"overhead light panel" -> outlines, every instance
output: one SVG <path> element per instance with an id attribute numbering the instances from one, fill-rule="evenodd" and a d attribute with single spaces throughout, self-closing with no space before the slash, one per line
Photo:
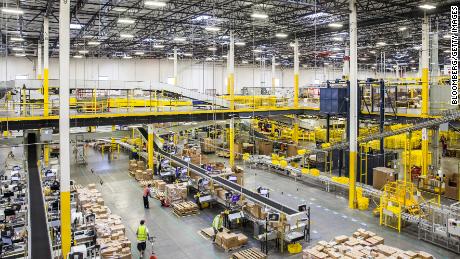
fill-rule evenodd
<path id="1" fill-rule="evenodd" d="M 247 44 L 244 42 L 235 42 L 234 45 L 239 46 L 244 46 Z"/>
<path id="2" fill-rule="evenodd" d="M 11 37 L 10 40 L 11 41 L 21 42 L 26 41 L 22 38 L 18 37 Z"/>
<path id="3" fill-rule="evenodd" d="M 182 37 L 175 37 L 173 40 L 177 42 L 185 42 L 186 40 L 186 38 Z"/>
<path id="4" fill-rule="evenodd" d="M 267 19 L 268 17 L 268 15 L 264 13 L 252 13 L 251 16 L 252 18 L 259 19 Z"/>
<path id="5" fill-rule="evenodd" d="M 253 52 L 257 53 L 261 53 L 263 51 L 259 49 L 254 49 Z"/>
<path id="6" fill-rule="evenodd" d="M 20 57 L 24 57 L 27 55 L 24 53 L 16 53 L 15 56 Z"/>
<path id="7" fill-rule="evenodd" d="M 331 49 L 334 51 L 338 51 L 342 50 L 338 47 L 335 47 Z"/>
<path id="8" fill-rule="evenodd" d="M 70 24 L 70 29 L 82 29 L 83 25 L 79 24 Z"/>
<path id="9" fill-rule="evenodd" d="M 13 47 L 12 50 L 15 51 L 24 51 L 24 49 L 20 47 Z"/>
<path id="10" fill-rule="evenodd" d="M 450 50 L 445 50 L 442 52 L 446 53 L 450 53 L 452 51 Z"/>
<path id="11" fill-rule="evenodd" d="M 216 32 L 220 31 L 220 28 L 218 27 L 213 26 L 209 26 L 204 28 L 206 29 L 204 30 L 211 32 Z"/>
<path id="12" fill-rule="evenodd" d="M 158 1 L 145 1 L 144 4 L 145 6 L 152 7 L 164 7 L 168 4 L 166 2 Z"/>
<path id="13" fill-rule="evenodd" d="M 112 10 L 116 12 L 124 12 L 128 10 L 128 8 L 124 7 L 114 7 Z"/>
<path id="14" fill-rule="evenodd" d="M 144 55 L 145 53 L 141 51 L 137 51 L 133 54 L 137 55 L 141 56 L 139 55 Z"/>
<path id="15" fill-rule="evenodd" d="M 191 53 L 183 53 L 183 56 L 191 57 L 194 55 Z"/>
<path id="16" fill-rule="evenodd" d="M 376 45 L 379 46 L 383 46 L 387 44 L 384 42 L 377 42 Z"/>
<path id="17" fill-rule="evenodd" d="M 101 42 L 95 41 L 90 41 L 86 44 L 92 46 L 97 46 L 101 44 Z"/>
<path id="18" fill-rule="evenodd" d="M 73 58 L 78 58 L 79 59 L 84 57 L 81 55 L 74 55 Z"/>
<path id="19" fill-rule="evenodd" d="M 403 31 L 407 30 L 407 27 L 403 26 L 398 28 L 399 31 Z"/>
<path id="20" fill-rule="evenodd" d="M 228 56 L 226 55 L 222 55 L 222 58 L 228 58 Z"/>
<path id="21" fill-rule="evenodd" d="M 244 64 L 248 64 L 248 61 L 246 60 L 242 60 L 241 63 Z"/>
<path id="22" fill-rule="evenodd" d="M 174 57 L 169 57 L 166 59 L 170 60 L 174 60 Z"/>
<path id="23" fill-rule="evenodd" d="M 121 24 L 134 24 L 135 22 L 135 20 L 128 18 L 118 18 L 117 22 Z"/>
<path id="24" fill-rule="evenodd" d="M 126 55 L 122 57 L 125 59 L 132 59 L 132 56 Z"/>
<path id="25" fill-rule="evenodd" d="M 218 49 L 215 47 L 208 47 L 208 50 L 211 51 L 215 51 Z"/>
<path id="26" fill-rule="evenodd" d="M 78 53 L 83 54 L 87 54 L 90 52 L 87 50 L 79 50 Z"/>
<path id="27" fill-rule="evenodd" d="M 416 70 L 416 67 L 413 67 L 410 69 L 415 70 Z"/>
<path id="28" fill-rule="evenodd" d="M 20 9 L 14 8 L 9 8 L 5 7 L 1 9 L 2 13 L 10 14 L 15 15 L 20 15 L 24 14 L 24 11 Z"/>
<path id="29" fill-rule="evenodd" d="M 333 37 L 332 40 L 337 41 L 343 41 L 343 38 L 341 37 Z"/>
<path id="30" fill-rule="evenodd" d="M 134 35 L 125 33 L 121 33 L 120 36 L 120 38 L 125 38 L 126 39 L 130 38 L 134 38 Z"/>
<path id="31" fill-rule="evenodd" d="M 153 48 L 160 49 L 166 47 L 163 45 L 153 45 Z"/>
<path id="32" fill-rule="evenodd" d="M 433 5 L 428 3 L 424 3 L 426 4 L 419 5 L 419 9 L 420 8 L 427 10 L 431 10 L 436 8 L 437 7 Z"/>
<path id="33" fill-rule="evenodd" d="M 329 27 L 334 28 L 342 28 L 343 26 L 343 24 L 339 23 L 332 23 L 328 24 Z"/>
<path id="34" fill-rule="evenodd" d="M 288 37 L 288 34 L 281 32 L 279 32 L 275 34 L 275 37 L 280 38 L 284 38 Z"/>
<path id="35" fill-rule="evenodd" d="M 207 15 L 200 15 L 192 19 L 195 21 L 198 21 L 207 20 L 211 18 L 211 16 Z"/>
<path id="36" fill-rule="evenodd" d="M 451 37 L 451 35 L 449 34 L 443 35 L 443 38 L 446 39 L 450 39 Z"/>

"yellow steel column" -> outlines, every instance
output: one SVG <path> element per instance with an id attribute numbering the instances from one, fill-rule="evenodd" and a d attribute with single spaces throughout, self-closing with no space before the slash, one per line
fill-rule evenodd
<path id="1" fill-rule="evenodd" d="M 112 125 L 112 132 L 116 131 L 116 125 Z"/>
<path id="2" fill-rule="evenodd" d="M 147 146 L 148 154 L 148 168 L 153 170 L 154 166 L 154 135 L 153 126 L 154 125 L 150 124 L 148 126 L 148 148 Z"/>
<path id="3" fill-rule="evenodd" d="M 357 21 L 356 0 L 350 0 L 349 3 L 350 13 L 349 17 L 350 31 L 350 112 L 350 120 L 347 122 L 350 123 L 349 129 L 350 129 L 349 158 L 349 208 L 356 209 L 356 168 L 357 148 L 358 118 L 357 114 L 358 98 L 357 69 Z"/>
<path id="4" fill-rule="evenodd" d="M 429 152 L 428 132 L 428 130 L 427 128 L 423 128 L 422 131 L 422 172 L 422 176 L 427 176 L 428 172 L 428 168 Z"/>
<path id="5" fill-rule="evenodd" d="M 49 115 L 49 21 L 48 17 L 45 17 L 44 20 L 44 54 L 43 52 L 44 58 L 44 72 L 43 91 L 44 105 L 43 116 L 46 116 L 45 117 Z"/>
<path id="6" fill-rule="evenodd" d="M 43 152 L 44 162 L 47 167 L 49 164 L 49 146 L 50 145 L 46 144 L 44 146 Z"/>
<path id="7" fill-rule="evenodd" d="M 299 104 L 299 99 L 298 101 L 299 95 L 299 60 L 298 53 L 298 41 L 296 38 L 294 45 L 294 108 L 298 108 Z"/>
<path id="8" fill-rule="evenodd" d="M 233 135 L 235 134 L 234 129 L 234 118 L 231 118 L 230 120 L 229 133 L 229 163 L 231 167 L 234 166 L 235 162 L 235 158 L 234 141 L 235 136 Z"/>
<path id="9" fill-rule="evenodd" d="M 293 130 L 292 139 L 297 145 L 299 141 L 299 121 L 298 116 L 294 115 L 294 121 Z"/>
<path id="10" fill-rule="evenodd" d="M 228 60 L 229 71 L 228 72 L 228 79 L 230 94 L 230 109 L 233 110 L 235 109 L 234 94 L 234 45 L 234 36 L 232 30 L 230 33 L 230 39 L 229 54 L 227 58 Z"/>
<path id="11" fill-rule="evenodd" d="M 59 100 L 59 116 L 60 160 L 60 205 L 61 213 L 60 217 L 61 225 L 61 246 L 63 258 L 67 258 L 71 247 L 71 221 L 70 176 L 70 118 L 69 114 L 70 82 L 69 76 L 70 64 L 70 0 L 61 0 L 59 5 L 60 9 L 59 14 L 59 68 L 60 89 Z M 49 54 L 45 52 L 45 57 Z"/>

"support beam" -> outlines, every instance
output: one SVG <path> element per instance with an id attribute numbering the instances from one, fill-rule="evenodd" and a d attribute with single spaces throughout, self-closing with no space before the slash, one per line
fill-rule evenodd
<path id="1" fill-rule="evenodd" d="M 344 60 L 343 67 L 343 71 L 342 78 L 345 80 L 349 80 L 350 72 L 350 51 L 349 47 L 346 47 L 345 50 Z"/>
<path id="2" fill-rule="evenodd" d="M 349 0 L 350 16 L 349 17 L 350 29 L 350 111 L 349 109 L 350 118 L 349 122 L 350 126 L 350 139 L 349 162 L 349 207 L 353 209 L 356 208 L 356 170 L 357 146 L 358 122 L 357 105 L 358 101 L 357 99 L 358 95 L 357 72 L 357 13 L 356 0 Z"/>
<path id="3" fill-rule="evenodd" d="M 426 14 L 425 15 L 422 24 L 422 47 L 421 51 L 422 71 L 422 117 L 427 117 L 429 113 L 428 107 L 429 105 L 428 101 L 429 95 L 429 29 L 428 18 Z M 425 127 L 422 130 L 422 176 L 426 176 L 428 173 L 428 162 L 429 152 L 428 135 L 428 131 Z"/>
<path id="4" fill-rule="evenodd" d="M 37 52 L 37 67 L 36 71 L 37 75 L 37 79 L 41 80 L 42 78 L 42 45 L 39 39 L 38 43 Z"/>
<path id="5" fill-rule="evenodd" d="M 173 85 L 177 85 L 177 80 L 178 68 L 178 64 L 177 49 L 178 48 L 174 47 L 174 57 L 173 55 L 174 60 L 172 61 L 174 61 L 173 66 Z"/>
<path id="6" fill-rule="evenodd" d="M 272 88 L 271 95 L 275 95 L 276 93 L 275 89 L 276 87 L 276 68 L 275 55 L 273 55 L 272 58 Z"/>
<path id="7" fill-rule="evenodd" d="M 69 106 L 70 84 L 69 76 L 70 68 L 70 62 L 69 58 L 70 52 L 70 1 L 66 0 L 60 0 L 59 23 L 59 57 L 60 67 L 59 71 L 60 87 L 60 93 L 59 97 L 60 105 L 59 111 L 60 115 L 59 121 L 60 155 L 60 197 L 61 219 L 61 230 L 62 254 L 64 258 L 67 258 L 71 245 L 71 217 L 70 194 L 70 129 Z M 45 51 L 45 56 L 47 56 L 49 52 Z"/>
<path id="8" fill-rule="evenodd" d="M 235 89 L 234 88 L 234 35 L 232 30 L 230 33 L 230 39 L 229 54 L 227 58 L 228 60 L 228 64 L 229 68 L 228 73 L 228 79 L 230 94 L 230 109 L 233 110 L 235 109 L 234 94 Z"/>
<path id="9" fill-rule="evenodd" d="M 148 144 L 147 148 L 148 152 L 148 168 L 153 170 L 154 168 L 154 135 L 153 124 L 149 124 L 148 127 Z"/>
<path id="10" fill-rule="evenodd" d="M 299 40 L 295 39 L 294 46 L 294 107 L 297 108 L 298 108 L 299 104 L 299 99 L 298 101 L 299 95 L 299 56 L 298 45 L 298 41 Z"/>
<path id="11" fill-rule="evenodd" d="M 44 68 L 43 94 L 44 102 L 44 114 L 43 114 L 45 117 L 49 115 L 49 20 L 47 16 L 46 18 L 45 16 L 43 26 L 44 24 L 44 50 L 43 48 L 44 54 L 43 52 Z"/>
<path id="12" fill-rule="evenodd" d="M 295 144 L 298 144 L 299 140 L 299 120 L 298 116 L 294 115 L 294 119 L 293 130 L 292 139 Z"/>
<path id="13" fill-rule="evenodd" d="M 235 150 L 234 145 L 235 139 L 234 122 L 234 118 L 232 118 L 230 119 L 229 132 L 229 156 L 230 154 L 229 160 L 230 166 L 233 167 L 235 163 Z"/>
<path id="14" fill-rule="evenodd" d="M 49 164 L 49 157 L 50 153 L 49 144 L 44 144 L 43 149 L 43 156 L 45 165 L 48 166 Z"/>

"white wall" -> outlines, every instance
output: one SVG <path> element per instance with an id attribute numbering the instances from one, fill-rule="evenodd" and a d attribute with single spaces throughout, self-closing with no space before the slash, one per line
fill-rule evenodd
<path id="1" fill-rule="evenodd" d="M 77 79 L 96 80 L 101 76 L 106 76 L 110 80 L 135 81 L 154 81 L 167 82 L 168 77 L 173 77 L 173 60 L 143 59 L 95 59 L 91 58 L 83 59 L 71 58 L 70 67 L 70 79 Z M 210 63 L 200 64 L 190 60 L 181 60 L 178 64 L 178 84 L 183 87 L 204 92 L 205 89 L 216 89 L 218 94 L 225 93 L 226 63 Z M 265 70 L 251 65 L 235 67 L 235 89 L 238 94 L 242 87 L 250 87 L 271 86 L 271 69 L 268 65 Z M 30 59 L 26 57 L 0 57 L 0 81 L 14 80 L 17 75 L 28 75 L 29 80 L 35 78 L 35 59 Z M 341 77 L 342 69 L 320 68 L 301 68 L 299 76 L 300 86 L 312 84 L 317 80 L 321 82 L 328 80 L 334 80 Z M 293 87 L 293 70 L 289 68 L 284 70 L 277 69 L 276 75 L 282 87 Z M 58 59 L 50 59 L 50 79 L 59 79 L 59 66 Z M 376 73 L 366 70 L 359 70 L 358 79 L 365 79 L 369 77 L 379 77 Z"/>

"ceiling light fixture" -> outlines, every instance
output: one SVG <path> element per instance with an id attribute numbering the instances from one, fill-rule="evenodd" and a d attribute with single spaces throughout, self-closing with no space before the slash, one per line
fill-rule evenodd
<path id="1" fill-rule="evenodd" d="M 263 51 L 259 49 L 254 49 L 253 52 L 257 53 L 261 53 Z"/>
<path id="2" fill-rule="evenodd" d="M 251 16 L 252 18 L 259 19 L 267 19 L 268 17 L 268 15 L 264 13 L 252 13 Z"/>
<path id="3" fill-rule="evenodd" d="M 13 47 L 12 50 L 15 51 L 24 51 L 24 49 L 20 47 Z"/>
<path id="4" fill-rule="evenodd" d="M 332 23 L 328 24 L 329 27 L 334 28 L 342 28 L 343 26 L 343 24 L 339 23 Z"/>
<path id="5" fill-rule="evenodd" d="M 138 55 L 144 55 L 145 53 L 141 51 L 137 51 L 133 54 Z"/>
<path id="6" fill-rule="evenodd" d="M 437 7 L 433 5 L 428 3 L 424 3 L 426 4 L 419 5 L 419 9 L 420 8 L 427 10 L 431 10 L 436 8 Z"/>
<path id="7" fill-rule="evenodd" d="M 287 38 L 288 36 L 288 34 L 281 32 L 279 32 L 275 34 L 275 37 L 280 38 Z"/>
<path id="8" fill-rule="evenodd" d="M 450 50 L 445 50 L 442 52 L 446 53 L 450 53 L 452 51 Z"/>
<path id="9" fill-rule="evenodd" d="M 175 37 L 173 40 L 177 42 L 185 42 L 186 40 L 186 38 L 182 37 Z"/>
<path id="10" fill-rule="evenodd" d="M 164 7 L 168 4 L 166 2 L 156 1 L 145 1 L 144 4 L 145 6 L 152 7 Z"/>
<path id="11" fill-rule="evenodd" d="M 122 57 L 125 59 L 132 59 L 132 56 L 126 55 Z"/>
<path id="12" fill-rule="evenodd" d="M 70 24 L 70 29 L 82 29 L 83 25 L 79 24 Z"/>
<path id="13" fill-rule="evenodd" d="M 443 38 L 446 39 L 450 39 L 451 37 L 451 35 L 449 34 L 443 35 Z"/>
<path id="14" fill-rule="evenodd" d="M 134 35 L 125 33 L 121 33 L 120 36 L 120 38 L 134 38 Z"/>
<path id="15" fill-rule="evenodd" d="M 17 15 L 21 15 L 24 14 L 24 11 L 20 9 L 10 8 L 9 8 L 6 7 L 1 9 L 2 13 Z"/>
<path id="16" fill-rule="evenodd" d="M 16 53 L 15 56 L 21 57 L 25 57 L 27 55 L 24 53 Z"/>
<path id="17" fill-rule="evenodd" d="M 332 40 L 337 41 L 343 41 L 343 38 L 341 37 L 333 37 Z"/>
<path id="18" fill-rule="evenodd" d="M 248 61 L 246 60 L 242 60 L 241 63 L 244 64 L 248 64 Z"/>
<path id="19" fill-rule="evenodd" d="M 83 56 L 81 55 L 74 55 L 73 58 L 83 58 Z"/>
<path id="20" fill-rule="evenodd" d="M 128 10 L 128 8 L 122 7 L 114 7 L 112 10 L 116 12 L 124 12 Z"/>
<path id="21" fill-rule="evenodd" d="M 331 49 L 334 51 L 338 51 L 342 50 L 338 47 L 335 47 Z"/>
<path id="22" fill-rule="evenodd" d="M 398 30 L 400 31 L 404 31 L 407 30 L 407 27 L 403 26 L 401 28 L 400 26 Z"/>
<path id="23" fill-rule="evenodd" d="M 383 46 L 387 44 L 384 42 L 377 42 L 376 45 L 379 46 Z"/>
<path id="24" fill-rule="evenodd" d="M 191 53 L 184 53 L 183 56 L 191 57 L 194 55 Z"/>
<path id="25" fill-rule="evenodd" d="M 244 46 L 247 44 L 244 42 L 235 42 L 234 45 L 239 46 Z"/>
<path id="26" fill-rule="evenodd" d="M 11 37 L 10 40 L 11 41 L 21 42 L 26 41 L 22 38 L 16 37 Z"/>
<path id="27" fill-rule="evenodd" d="M 94 41 L 89 41 L 87 44 L 87 45 L 96 46 L 100 45 L 101 43 L 102 42 Z"/>
<path id="28" fill-rule="evenodd" d="M 135 20 L 128 18 L 118 18 L 117 22 L 121 24 L 134 24 L 135 22 Z"/>
<path id="29" fill-rule="evenodd" d="M 163 45 L 153 45 L 153 48 L 160 49 L 166 47 Z"/>
<path id="30" fill-rule="evenodd" d="M 213 26 L 209 26 L 204 28 L 206 29 L 204 30 L 211 32 L 216 32 L 220 31 L 220 28 L 218 27 Z"/>
<path id="31" fill-rule="evenodd" d="M 218 49 L 215 47 L 208 47 L 208 50 L 211 51 L 215 51 Z"/>
<path id="32" fill-rule="evenodd" d="M 87 50 L 79 50 L 78 53 L 83 54 L 87 54 L 90 52 Z"/>

